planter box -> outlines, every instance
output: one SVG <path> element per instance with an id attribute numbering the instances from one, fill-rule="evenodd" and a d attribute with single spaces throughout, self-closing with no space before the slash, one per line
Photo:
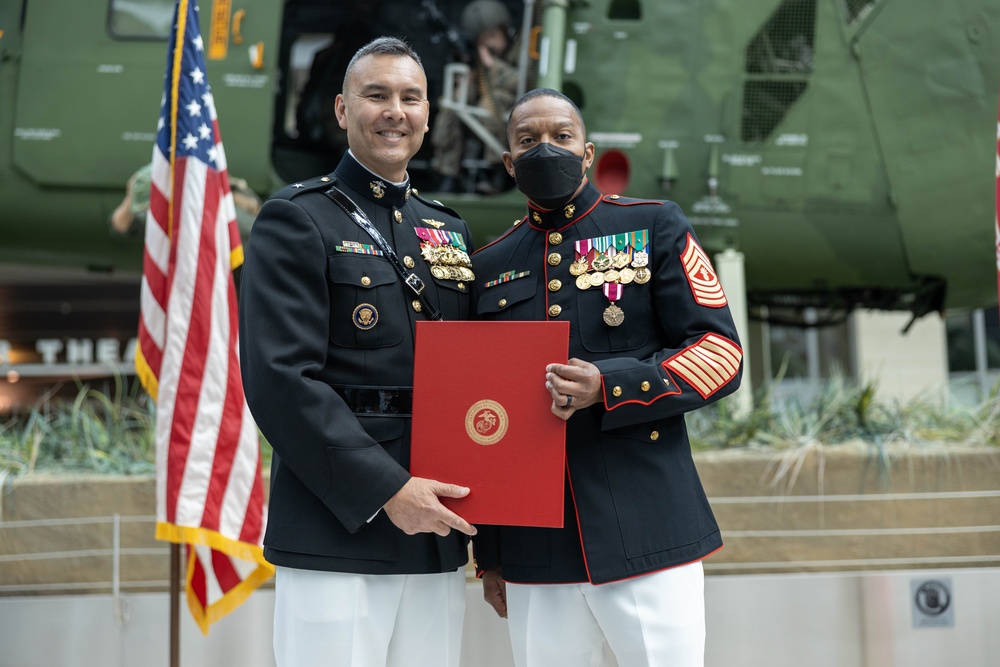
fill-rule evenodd
<path id="1" fill-rule="evenodd" d="M 708 574 L 883 570 L 920 568 L 997 566 L 1000 557 L 1000 449 L 948 446 L 897 446 L 878 452 L 868 444 L 852 444 L 787 451 L 736 450 L 698 453 L 695 460 L 723 532 L 726 547 L 705 561 Z M 129 477 L 33 475 L 6 482 L 0 501 L 0 596 L 39 593 L 107 593 L 116 585 L 127 591 L 163 591 L 168 587 L 169 545 L 154 540 L 155 482 L 152 476 Z"/>

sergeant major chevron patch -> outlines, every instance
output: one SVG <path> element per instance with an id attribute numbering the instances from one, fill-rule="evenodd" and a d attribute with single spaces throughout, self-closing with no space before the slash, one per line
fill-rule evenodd
<path id="1" fill-rule="evenodd" d="M 664 368 L 675 373 L 696 390 L 704 398 L 708 398 L 735 377 L 738 372 L 742 356 L 742 349 L 731 340 L 715 334 L 706 334 L 696 343 L 686 348 L 663 363 Z"/>
<path id="2" fill-rule="evenodd" d="M 687 234 L 687 245 L 682 257 L 685 273 L 688 279 L 695 301 L 700 305 L 708 307 L 719 308 L 727 305 L 726 297 L 716 274 L 708 257 L 700 246 L 694 239 L 691 234 Z"/>

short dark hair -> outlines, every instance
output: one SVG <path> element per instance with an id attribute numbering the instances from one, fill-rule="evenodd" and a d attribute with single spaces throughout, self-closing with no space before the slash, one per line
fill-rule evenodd
<path id="1" fill-rule="evenodd" d="M 557 90 L 549 88 L 537 88 L 528 91 L 521 95 L 514 103 L 507 118 L 506 129 L 509 138 L 510 121 L 515 110 L 522 105 L 534 99 L 541 97 L 550 97 L 564 101 L 568 103 L 579 120 L 582 128 L 586 131 L 585 123 L 583 119 L 582 113 L 576 103 L 563 93 Z"/>
<path id="2" fill-rule="evenodd" d="M 350 60 L 346 69 L 342 86 L 343 92 L 358 61 L 369 55 L 385 55 L 403 57 L 408 57 L 415 61 L 423 73 L 424 67 L 419 56 L 408 43 L 399 38 L 383 36 L 375 39 L 360 48 Z"/>

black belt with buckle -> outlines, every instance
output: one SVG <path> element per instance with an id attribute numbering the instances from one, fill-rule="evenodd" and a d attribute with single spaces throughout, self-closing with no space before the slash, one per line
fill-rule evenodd
<path id="1" fill-rule="evenodd" d="M 375 416 L 408 417 L 412 415 L 412 387 L 378 387 L 331 385 L 334 390 L 342 397 L 355 415 L 362 416 Z"/>

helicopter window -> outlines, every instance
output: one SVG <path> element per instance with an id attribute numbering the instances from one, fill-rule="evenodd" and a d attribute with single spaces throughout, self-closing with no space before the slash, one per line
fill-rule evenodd
<path id="1" fill-rule="evenodd" d="M 175 4 L 174 0 L 111 0 L 109 16 L 109 30 L 113 36 L 127 38 L 168 38 L 170 34 Z"/>
<path id="2" fill-rule="evenodd" d="M 771 134 L 807 87 L 808 77 L 813 71 L 815 38 L 816 0 L 785 0 L 769 18 L 751 41 L 746 50 L 746 67 L 747 80 L 744 86 L 742 126 L 742 140 L 748 142 L 764 141 Z"/>
<path id="3" fill-rule="evenodd" d="M 609 6 L 608 13 L 608 18 L 612 20 L 641 20 L 641 8 L 639 0 L 612 0 Z"/>
<path id="4" fill-rule="evenodd" d="M 879 0 L 843 0 L 843 4 L 847 19 L 848 24 L 854 26 L 864 19 Z"/>
<path id="5" fill-rule="evenodd" d="M 317 54 L 327 54 L 334 41 L 334 36 L 329 34 L 303 34 L 298 37 L 291 47 L 290 60 L 288 67 L 289 93 L 286 102 L 284 117 L 284 129 L 287 136 L 294 138 L 307 135 L 310 140 L 317 141 L 323 138 L 323 116 L 333 117 L 333 104 L 336 94 L 340 89 L 341 80 L 331 80 L 331 76 L 326 76 L 322 65 L 324 57 L 317 58 Z"/>

